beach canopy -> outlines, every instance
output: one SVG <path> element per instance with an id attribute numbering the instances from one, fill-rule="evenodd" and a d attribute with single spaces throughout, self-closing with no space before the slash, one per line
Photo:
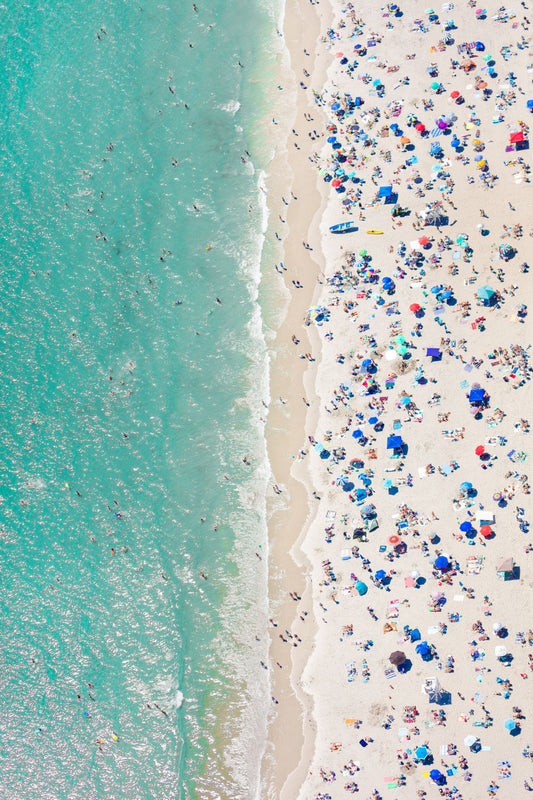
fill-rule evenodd
<path id="1" fill-rule="evenodd" d="M 518 132 L 512 133 L 510 135 L 510 143 L 513 144 L 519 143 L 524 141 L 524 135 L 522 131 Z"/>
<path id="2" fill-rule="evenodd" d="M 394 449 L 402 447 L 403 444 L 402 437 L 397 435 L 392 435 L 387 438 L 387 449 Z"/>
<path id="3" fill-rule="evenodd" d="M 361 596 L 366 594 L 368 590 L 366 584 L 361 581 L 357 581 L 356 585 L 355 583 L 355 588 L 359 595 Z"/>
<path id="4" fill-rule="evenodd" d="M 439 348 L 427 348 L 426 353 L 428 357 L 436 358 L 440 358 L 441 354 L 441 352 Z"/>
<path id="5" fill-rule="evenodd" d="M 479 288 L 477 292 L 477 298 L 483 301 L 490 302 L 496 294 L 495 290 L 490 287 L 488 284 Z"/>
<path id="6" fill-rule="evenodd" d="M 472 388 L 469 394 L 469 400 L 472 404 L 472 402 L 479 402 L 483 401 L 485 394 L 485 390 L 481 388 Z"/>
<path id="7" fill-rule="evenodd" d="M 440 556 L 436 559 L 435 564 L 435 568 L 440 570 L 444 570 L 448 568 L 449 564 L 449 559 L 444 556 Z"/>
<path id="8" fill-rule="evenodd" d="M 381 186 L 378 190 L 378 197 L 381 198 L 387 198 L 391 196 L 392 194 L 392 186 Z"/>
<path id="9" fill-rule="evenodd" d="M 400 651 L 395 651 L 389 656 L 389 660 L 393 665 L 398 666 L 402 664 L 406 661 L 406 656 L 404 652 Z"/>

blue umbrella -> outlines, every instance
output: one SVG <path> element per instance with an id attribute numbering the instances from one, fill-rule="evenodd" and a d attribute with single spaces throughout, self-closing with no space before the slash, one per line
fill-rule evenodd
<path id="1" fill-rule="evenodd" d="M 463 491 L 467 491 L 467 492 L 471 491 L 473 487 L 472 483 L 468 482 L 463 482 L 462 484 L 461 482 L 460 489 Z"/>
<path id="2" fill-rule="evenodd" d="M 368 589 L 365 583 L 358 581 L 355 585 L 355 587 L 359 595 L 361 596 L 367 593 Z"/>
<path id="3" fill-rule="evenodd" d="M 378 417 L 373 416 L 371 417 L 368 419 L 369 424 L 374 424 L 378 421 Z"/>
<path id="4" fill-rule="evenodd" d="M 509 718 L 510 719 L 505 720 L 504 725 L 505 729 L 509 731 L 511 731 L 515 730 L 517 726 L 515 721 L 513 719 Z"/>
<path id="5" fill-rule="evenodd" d="M 354 488 L 354 484 L 351 482 L 344 482 L 342 485 L 343 492 L 344 491 L 348 493 Z"/>
<path id="6" fill-rule="evenodd" d="M 375 79 L 373 82 L 373 86 L 376 87 L 380 86 L 381 84 L 381 83 L 380 79 Z"/>
<path id="7" fill-rule="evenodd" d="M 435 568 L 440 570 L 444 570 L 449 566 L 449 562 L 447 558 L 444 556 L 440 556 L 436 559 L 435 564 Z"/>
<path id="8" fill-rule="evenodd" d="M 371 367 L 373 363 L 371 359 L 364 359 L 362 362 L 361 366 L 365 368 Z"/>
<path id="9" fill-rule="evenodd" d="M 327 142 L 330 143 L 332 143 L 336 141 L 336 137 L 335 136 L 331 136 L 327 138 Z"/>
<path id="10" fill-rule="evenodd" d="M 356 439 L 360 438 L 363 436 L 363 432 L 359 429 L 357 430 L 352 432 L 352 437 Z"/>
<path id="11" fill-rule="evenodd" d="M 451 146 L 455 148 L 459 146 L 460 145 L 460 141 L 458 138 L 454 137 L 451 142 Z"/>
<path id="12" fill-rule="evenodd" d="M 431 293 L 434 294 L 438 294 L 441 290 L 442 292 L 442 285 L 436 285 L 438 286 L 433 286 L 430 290 Z"/>
<path id="13" fill-rule="evenodd" d="M 468 521 L 466 521 L 462 523 L 461 522 L 460 529 L 462 532 L 469 532 L 472 528 L 472 524 Z"/>
<path id="14" fill-rule="evenodd" d="M 484 51 L 485 49 L 485 47 L 483 43 L 478 41 L 478 42 L 475 43 L 475 49 L 480 52 Z"/>
<path id="15" fill-rule="evenodd" d="M 339 110 L 341 107 L 339 103 L 337 102 L 331 106 L 332 110 Z"/>
<path id="16" fill-rule="evenodd" d="M 421 760 L 425 760 L 429 754 L 429 751 L 426 746 L 419 746 L 415 751 L 415 755 L 417 758 Z"/>
<path id="17" fill-rule="evenodd" d="M 533 99 L 531 99 L 527 101 L 526 106 L 528 108 L 533 108 Z"/>
<path id="18" fill-rule="evenodd" d="M 392 488 L 393 484 L 393 481 L 390 479 L 385 479 L 382 484 L 384 488 L 388 489 Z"/>
<path id="19" fill-rule="evenodd" d="M 365 505 L 361 510 L 361 514 L 367 516 L 372 514 L 373 512 L 373 507 L 370 505 Z"/>
<path id="20" fill-rule="evenodd" d="M 442 773 L 438 770 L 434 769 L 430 771 L 430 778 L 435 781 L 439 781 L 442 777 Z"/>
<path id="21" fill-rule="evenodd" d="M 377 572 L 376 570 L 375 577 L 379 580 L 383 580 L 386 576 L 387 573 L 383 570 L 378 570 Z"/>
<path id="22" fill-rule="evenodd" d="M 393 123 L 390 125 L 390 129 L 392 130 L 396 130 L 399 127 L 397 123 Z"/>
<path id="23" fill-rule="evenodd" d="M 424 655 L 428 654 L 430 649 L 426 641 L 422 641 L 424 642 L 421 642 L 417 645 L 415 650 L 417 654 Z"/>

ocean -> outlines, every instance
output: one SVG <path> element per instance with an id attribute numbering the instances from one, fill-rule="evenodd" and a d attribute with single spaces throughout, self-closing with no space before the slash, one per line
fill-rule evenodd
<path id="1" fill-rule="evenodd" d="M 7 800 L 54 800 L 102 798 L 253 798 L 258 796 L 259 764 L 264 747 L 270 698 L 264 638 L 255 638 L 265 627 L 267 611 L 266 491 L 270 478 L 262 421 L 268 399 L 268 362 L 259 294 L 267 215 L 261 183 L 272 153 L 266 122 L 276 80 L 280 2 L 253 0 L 179 2 L 168 0 L 8 0 L 0 6 L 3 76 L 0 89 L 3 202 L 0 350 L 2 369 L 0 464 L 0 627 L 0 795 Z"/>

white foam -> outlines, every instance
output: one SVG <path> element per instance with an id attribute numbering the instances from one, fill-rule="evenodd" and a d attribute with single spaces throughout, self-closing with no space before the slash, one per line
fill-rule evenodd
<path id="1" fill-rule="evenodd" d="M 232 99 L 225 104 L 221 105 L 221 109 L 233 115 L 235 115 L 241 106 L 240 101 Z"/>

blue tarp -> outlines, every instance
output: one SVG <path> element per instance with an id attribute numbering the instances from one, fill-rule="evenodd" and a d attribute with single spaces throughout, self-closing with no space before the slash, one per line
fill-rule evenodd
<path id="1" fill-rule="evenodd" d="M 396 436 L 389 436 L 387 439 L 387 449 L 394 449 L 402 447 L 403 443 L 402 438 L 403 437 L 395 435 Z"/>

